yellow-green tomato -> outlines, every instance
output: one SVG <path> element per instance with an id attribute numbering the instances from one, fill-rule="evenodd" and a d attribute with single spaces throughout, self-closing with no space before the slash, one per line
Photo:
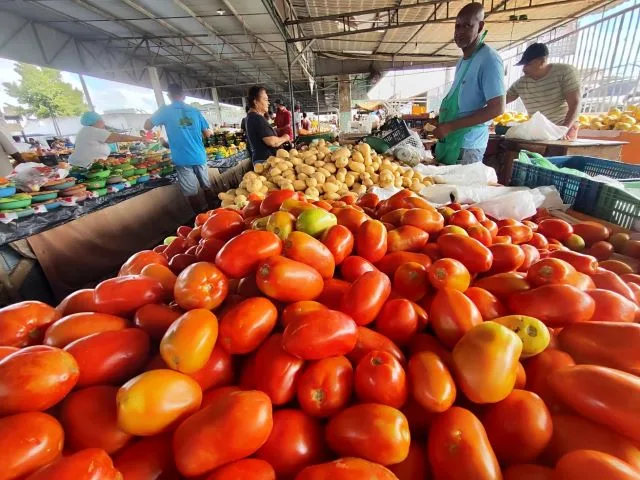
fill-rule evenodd
<path id="1" fill-rule="evenodd" d="M 337 219 L 335 215 L 321 208 L 313 208 L 301 212 L 297 219 L 296 226 L 296 231 L 301 231 L 317 238 L 323 234 L 325 230 L 337 224 Z"/>
<path id="2" fill-rule="evenodd" d="M 510 315 L 494 319 L 492 320 L 512 330 L 522 340 L 523 346 L 522 352 L 520 358 L 526 358 L 537 355 L 546 349 L 550 342 L 550 334 L 548 329 L 544 323 L 534 317 L 522 315 Z"/>
<path id="3" fill-rule="evenodd" d="M 293 215 L 285 211 L 277 211 L 268 216 L 266 227 L 266 230 L 275 233 L 284 242 L 293 230 L 294 223 L 296 219 Z"/>
<path id="4" fill-rule="evenodd" d="M 177 238 L 179 237 L 175 236 L 169 236 L 164 239 L 163 244 L 168 246 L 169 245 Z"/>

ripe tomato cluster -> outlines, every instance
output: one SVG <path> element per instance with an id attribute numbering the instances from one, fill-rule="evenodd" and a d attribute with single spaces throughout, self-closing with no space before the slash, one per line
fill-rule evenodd
<path id="1" fill-rule="evenodd" d="M 611 235 L 603 225 L 586 223 L 574 225 L 542 215 L 526 221 L 488 219 L 481 209 L 453 204 L 437 210 L 407 190 L 381 201 L 374 194 L 310 203 L 293 192 L 279 191 L 249 202 L 242 212 L 222 208 L 198 215 L 194 227 L 179 227 L 177 236 L 152 250 L 136 253 L 122 267 L 118 276 L 67 296 L 56 308 L 31 300 L 0 309 L 0 479 L 139 480 L 195 478 L 209 480 L 356 480 L 484 479 L 611 480 L 640 478 L 640 307 L 640 280 L 631 261 L 603 260 L 580 252 L 622 251 L 638 259 L 637 240 Z"/>

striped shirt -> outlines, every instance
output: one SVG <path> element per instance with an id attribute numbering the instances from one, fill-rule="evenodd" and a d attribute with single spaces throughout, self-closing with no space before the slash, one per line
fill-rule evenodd
<path id="1" fill-rule="evenodd" d="M 551 68 L 547 75 L 537 80 L 527 76 L 521 77 L 508 89 L 507 96 L 521 97 L 527 111 L 531 115 L 539 111 L 554 124 L 563 124 L 569 108 L 566 99 L 566 94 L 580 89 L 580 81 L 578 72 L 573 66 L 562 64 L 551 64 Z"/>

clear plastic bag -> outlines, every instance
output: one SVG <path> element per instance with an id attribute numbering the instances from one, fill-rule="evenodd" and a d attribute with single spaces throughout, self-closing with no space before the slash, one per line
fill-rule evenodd
<path id="1" fill-rule="evenodd" d="M 52 180 L 56 180 L 64 178 L 68 175 L 69 171 L 62 169 L 49 167 L 41 163 L 29 162 L 20 164 L 17 166 L 9 177 L 15 184 L 17 189 L 26 192 L 32 192 L 39 191 L 41 186 Z"/>
<path id="2" fill-rule="evenodd" d="M 528 121 L 513 126 L 505 133 L 505 138 L 510 139 L 514 139 L 536 141 L 545 141 L 558 140 L 564 137 L 567 133 L 569 128 L 560 126 L 554 124 L 550 121 L 540 112 L 535 112 Z"/>

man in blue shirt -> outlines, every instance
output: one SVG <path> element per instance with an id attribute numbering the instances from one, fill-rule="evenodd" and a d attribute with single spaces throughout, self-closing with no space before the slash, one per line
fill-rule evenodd
<path id="1" fill-rule="evenodd" d="M 209 137 L 212 133 L 206 120 L 198 109 L 184 103 L 185 96 L 181 86 L 176 84 L 170 84 L 167 89 L 172 104 L 163 106 L 157 111 L 145 122 L 144 129 L 149 130 L 157 126 L 164 126 L 166 130 L 172 159 L 176 169 L 179 184 L 182 191 L 190 203 L 195 213 L 201 212 L 201 205 L 198 196 L 199 186 L 204 190 L 206 200 L 210 207 L 214 205 L 216 198 L 212 190 L 208 172 L 207 159 L 202 136 Z"/>
<path id="2" fill-rule="evenodd" d="M 458 61 L 454 80 L 450 94 L 459 87 L 455 119 L 441 123 L 433 133 L 437 138 L 442 139 L 453 132 L 464 129 L 466 132 L 461 140 L 460 148 L 459 163 L 466 164 L 482 161 L 489 137 L 488 125 L 491 120 L 505 111 L 505 99 L 504 70 L 501 58 L 493 48 L 483 43 L 481 36 L 484 26 L 484 10 L 481 3 L 474 2 L 464 6 L 456 17 L 454 40 L 457 46 L 462 50 L 463 58 Z"/>

